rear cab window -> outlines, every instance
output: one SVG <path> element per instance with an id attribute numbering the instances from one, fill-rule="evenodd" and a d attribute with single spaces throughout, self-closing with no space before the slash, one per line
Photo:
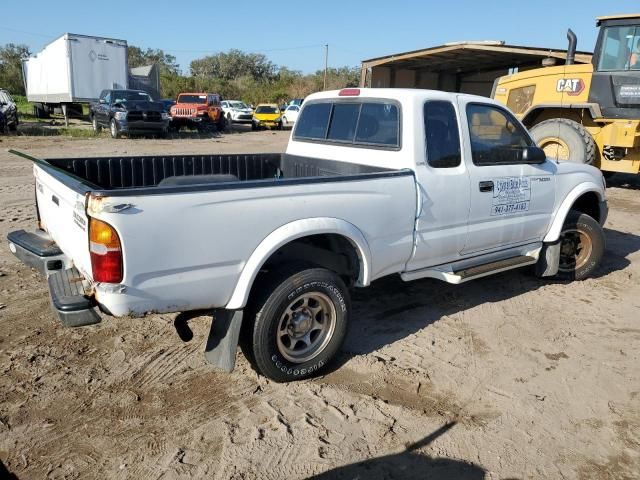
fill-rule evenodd
<path id="1" fill-rule="evenodd" d="M 293 136 L 293 140 L 317 142 L 347 146 L 393 149 L 400 149 L 400 107 L 397 102 L 389 100 L 367 99 L 343 101 L 344 100 L 328 99 L 305 104 L 295 127 Z"/>

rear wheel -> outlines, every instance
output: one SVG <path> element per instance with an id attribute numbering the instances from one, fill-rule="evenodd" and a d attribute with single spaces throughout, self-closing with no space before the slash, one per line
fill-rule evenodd
<path id="1" fill-rule="evenodd" d="M 326 269 L 298 267 L 297 269 L 282 270 L 266 276 L 259 280 L 255 297 L 247 309 L 243 349 L 258 372 L 277 382 L 298 380 L 312 376 L 323 370 L 336 355 L 345 337 L 350 309 L 350 301 L 347 287 L 336 274 Z"/>
<path id="2" fill-rule="evenodd" d="M 99 124 L 95 115 L 92 118 L 92 123 L 93 131 L 96 133 L 100 133 L 102 129 L 102 128 Z"/>
<path id="3" fill-rule="evenodd" d="M 537 145 L 544 150 L 547 157 L 563 161 L 588 164 L 590 165 L 595 163 L 597 158 L 597 148 L 594 140 L 590 133 L 580 124 L 572 120 L 566 119 L 550 119 L 542 122 L 532 127 L 530 132 Z"/>
<path id="4" fill-rule="evenodd" d="M 571 280 L 583 280 L 593 273 L 600 263 L 604 251 L 605 241 L 604 233 L 599 223 L 587 214 L 571 210 L 563 226 L 560 237 L 560 253 L 558 274 L 559 278 Z"/>

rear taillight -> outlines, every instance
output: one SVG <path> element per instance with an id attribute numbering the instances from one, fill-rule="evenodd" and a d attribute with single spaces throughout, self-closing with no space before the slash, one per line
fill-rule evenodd
<path id="1" fill-rule="evenodd" d="M 91 217 L 90 222 L 89 233 L 90 245 L 89 243 L 93 278 L 94 282 L 119 283 L 123 280 L 123 264 L 121 244 L 117 233 L 113 227 L 106 223 Z"/>

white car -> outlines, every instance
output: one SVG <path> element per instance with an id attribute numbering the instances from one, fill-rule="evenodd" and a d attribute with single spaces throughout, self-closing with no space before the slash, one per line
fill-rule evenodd
<path id="1" fill-rule="evenodd" d="M 282 118 L 282 122 L 284 127 L 294 125 L 298 117 L 301 107 L 296 105 L 289 105 L 283 113 Z"/>
<path id="2" fill-rule="evenodd" d="M 608 213 L 603 173 L 589 165 L 549 160 L 514 115 L 498 102 L 484 97 L 416 89 L 350 89 L 312 94 L 303 105 L 285 153 L 130 156 L 41 159 L 30 157 L 34 164 L 38 231 L 11 231 L 8 248 L 25 263 L 39 269 L 47 277 L 54 310 L 65 325 L 78 326 L 101 322 L 102 317 L 125 317 L 120 324 L 148 314 L 216 309 L 205 356 L 209 362 L 227 371 L 233 369 L 241 326 L 251 362 L 259 372 L 278 382 L 300 379 L 322 372 L 339 351 L 351 316 L 350 287 L 365 287 L 378 278 L 393 274 L 405 281 L 432 278 L 456 284 L 530 264 L 537 275 L 579 281 L 595 273 L 604 252 L 605 237 L 602 228 Z M 439 288 L 427 282 L 422 288 Z"/>
<path id="3" fill-rule="evenodd" d="M 236 100 L 226 100 L 221 102 L 221 106 L 223 110 L 226 120 L 229 125 L 233 123 L 251 123 L 252 120 L 253 110 L 244 103 L 244 102 Z"/>

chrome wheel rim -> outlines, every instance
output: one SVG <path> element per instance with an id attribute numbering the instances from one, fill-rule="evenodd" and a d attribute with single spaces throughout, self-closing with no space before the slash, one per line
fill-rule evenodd
<path id="1" fill-rule="evenodd" d="M 311 292 L 302 295 L 293 300 L 285 309 L 280 318 L 276 334 L 276 341 L 279 352 L 288 361 L 298 364 L 303 363 L 315 357 L 325 349 L 332 337 L 335 330 L 336 320 L 336 310 L 334 304 L 328 296 L 319 292 Z"/>
<path id="2" fill-rule="evenodd" d="M 96 131 L 97 131 L 97 121 L 95 117 L 93 119 L 93 130 Z"/>
<path id="3" fill-rule="evenodd" d="M 586 264 L 591 255 L 593 249 L 593 245 L 589 236 L 584 232 L 577 229 L 568 229 L 561 232 L 561 237 L 559 267 L 559 271 L 564 272 L 572 272 L 579 269 Z"/>
<path id="4" fill-rule="evenodd" d="M 116 126 L 114 121 L 112 121 L 110 127 L 111 125 L 111 135 L 115 137 L 117 132 L 116 131 Z"/>

